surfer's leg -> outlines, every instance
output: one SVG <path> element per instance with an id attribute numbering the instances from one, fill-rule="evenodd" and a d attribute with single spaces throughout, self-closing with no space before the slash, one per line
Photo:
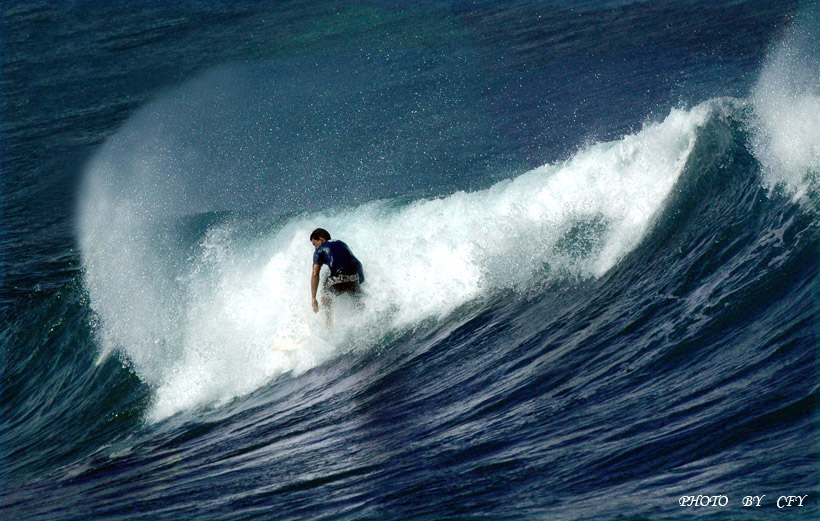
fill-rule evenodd
<path id="1" fill-rule="evenodd" d="M 335 296 L 344 294 L 349 296 L 352 300 L 357 310 L 362 312 L 364 309 L 364 303 L 363 301 L 359 283 L 356 281 L 346 281 L 332 286 L 330 287 L 331 293 Z"/>
<path id="2" fill-rule="evenodd" d="M 361 312 L 365 310 L 365 306 L 362 293 L 357 285 L 356 289 L 351 293 L 353 300 L 355 306 L 356 306 L 357 310 Z"/>
<path id="3" fill-rule="evenodd" d="M 326 325 L 329 330 L 332 322 L 331 314 L 331 310 L 332 300 L 330 296 L 326 290 L 322 297 L 322 306 L 324 307 L 326 316 Z"/>

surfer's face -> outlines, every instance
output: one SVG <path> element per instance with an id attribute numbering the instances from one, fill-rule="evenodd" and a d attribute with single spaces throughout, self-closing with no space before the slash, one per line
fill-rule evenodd
<path id="1" fill-rule="evenodd" d="M 321 238 L 317 239 L 311 239 L 311 243 L 313 244 L 314 248 L 315 249 L 322 245 L 325 241 L 325 239 L 324 238 Z"/>

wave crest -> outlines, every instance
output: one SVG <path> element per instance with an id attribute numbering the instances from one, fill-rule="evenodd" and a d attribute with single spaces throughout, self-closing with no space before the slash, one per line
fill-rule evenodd
<path id="1" fill-rule="evenodd" d="M 80 206 L 79 227 L 87 287 L 93 307 L 101 318 L 100 337 L 104 353 L 119 350 L 156 395 L 148 417 L 157 421 L 184 410 L 224 402 L 254 390 L 285 372 L 303 372 L 355 345 L 366 347 L 384 336 L 448 314 L 464 304 L 498 290 L 528 287 L 546 278 L 601 276 L 641 241 L 684 168 L 700 128 L 712 113 L 710 101 L 691 110 L 674 110 L 664 119 L 618 141 L 594 144 L 563 163 L 547 165 L 479 191 L 402 203 L 386 199 L 331 213 L 303 215 L 286 220 L 278 230 L 256 226 L 259 221 L 236 214 L 192 227 L 181 215 L 155 219 L 157 210 L 173 199 L 173 185 L 156 194 L 156 186 L 111 183 L 119 169 L 139 169 L 140 156 L 126 145 L 135 137 L 126 131 L 104 146 L 91 165 Z M 347 242 L 362 261 L 367 273 L 363 313 L 339 303 L 334 328 L 328 333 L 309 307 L 310 230 L 320 225 Z M 291 339 L 306 339 L 304 348 L 294 353 L 272 352 L 266 346 Z"/>

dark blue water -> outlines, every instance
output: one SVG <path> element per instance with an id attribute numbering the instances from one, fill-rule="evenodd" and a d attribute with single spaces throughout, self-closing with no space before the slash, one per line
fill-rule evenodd
<path id="1" fill-rule="evenodd" d="M 91 3 L 7 2 L 1 8 L 0 125 L 2 376 L 0 410 L 0 519 L 58 519 L 816 519 L 820 497 L 817 330 L 820 163 L 820 12 L 815 2 L 614 2 L 422 2 L 410 8 L 395 2 L 189 3 Z M 321 225 L 349 244 L 368 271 L 362 310 L 339 300 L 330 326 L 309 308 L 310 230 Z M 297 342 L 298 352 L 270 351 L 268 344 Z M 764 495 L 759 507 L 744 507 L 744 497 Z M 681 506 L 692 495 L 702 506 Z"/>

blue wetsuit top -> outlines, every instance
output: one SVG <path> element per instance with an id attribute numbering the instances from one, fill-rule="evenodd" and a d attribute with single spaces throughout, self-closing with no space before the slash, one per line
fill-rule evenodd
<path id="1" fill-rule="evenodd" d="M 313 265 L 328 265 L 332 276 L 343 274 L 348 275 L 358 274 L 359 278 L 359 283 L 364 283 L 364 277 L 362 265 L 358 259 L 353 254 L 344 242 L 337 240 L 331 240 L 325 242 L 315 250 L 313 260 Z"/>

